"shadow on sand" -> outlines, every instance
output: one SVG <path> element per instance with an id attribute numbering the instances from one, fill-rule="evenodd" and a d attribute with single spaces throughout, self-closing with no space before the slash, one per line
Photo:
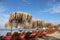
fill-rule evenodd
<path id="1" fill-rule="evenodd" d="M 39 38 L 37 39 L 40 40 L 60 40 L 60 39 L 59 39 L 55 37 L 49 36 L 45 36 L 47 37 Z"/>

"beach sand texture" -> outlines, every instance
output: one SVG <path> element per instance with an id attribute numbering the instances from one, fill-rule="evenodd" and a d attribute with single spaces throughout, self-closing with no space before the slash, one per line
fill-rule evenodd
<path id="1" fill-rule="evenodd" d="M 60 33 L 58 31 L 52 34 L 47 34 L 47 36 L 52 36 L 57 38 L 60 39 Z"/>

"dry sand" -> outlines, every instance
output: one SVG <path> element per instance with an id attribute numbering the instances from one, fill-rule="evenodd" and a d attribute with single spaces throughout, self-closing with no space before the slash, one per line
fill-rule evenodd
<path id="1" fill-rule="evenodd" d="M 47 36 L 50 36 L 55 37 L 59 39 L 60 39 L 60 33 L 58 32 L 56 32 L 52 34 L 47 34 Z"/>
<path id="2" fill-rule="evenodd" d="M 58 32 L 56 32 L 52 34 L 46 34 L 48 35 L 44 38 L 38 38 L 38 40 L 60 40 L 60 33 Z"/>

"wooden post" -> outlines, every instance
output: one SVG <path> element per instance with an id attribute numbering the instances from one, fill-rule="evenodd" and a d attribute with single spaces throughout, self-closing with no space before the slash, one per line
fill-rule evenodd
<path id="1" fill-rule="evenodd" d="M 12 25 L 11 27 L 11 34 L 12 32 Z"/>

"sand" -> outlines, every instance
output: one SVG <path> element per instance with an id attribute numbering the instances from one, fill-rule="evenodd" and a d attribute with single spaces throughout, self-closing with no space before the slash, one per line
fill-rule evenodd
<path id="1" fill-rule="evenodd" d="M 52 34 L 47 34 L 47 36 L 50 36 L 55 37 L 59 39 L 60 39 L 60 33 L 58 32 L 56 32 Z"/>

